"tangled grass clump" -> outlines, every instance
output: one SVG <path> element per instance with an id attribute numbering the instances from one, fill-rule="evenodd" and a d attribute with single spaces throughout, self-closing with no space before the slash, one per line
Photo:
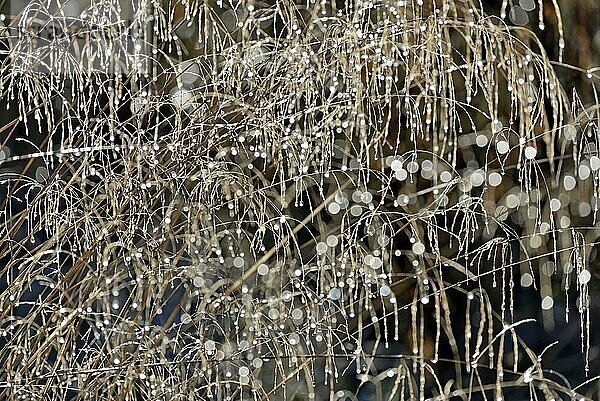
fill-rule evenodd
<path id="1" fill-rule="evenodd" d="M 9 116 L 0 131 L 0 399 L 57 400 L 430 399 L 590 399 L 598 392 L 596 376 L 576 387 L 543 367 L 541 357 L 520 337 L 520 328 L 535 321 L 515 311 L 515 287 L 537 287 L 544 326 L 553 327 L 555 301 L 565 305 L 565 317 L 580 322 L 582 370 L 590 371 L 590 287 L 593 283 L 600 176 L 598 104 L 588 106 L 562 84 L 536 35 L 524 27 L 508 26 L 503 17 L 519 22 L 516 6 L 504 0 L 500 18 L 489 15 L 476 0 L 272 1 L 224 0 L 116 1 L 36 0 L 4 20 L 1 32 L 0 88 Z M 540 25 L 544 26 L 544 7 L 556 17 L 561 52 L 565 45 L 558 3 L 551 7 L 539 3 Z M 581 71 L 595 97 L 600 69 Z"/>

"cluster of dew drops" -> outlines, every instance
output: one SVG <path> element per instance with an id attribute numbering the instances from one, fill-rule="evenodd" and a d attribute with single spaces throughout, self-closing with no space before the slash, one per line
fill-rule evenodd
<path id="1" fill-rule="evenodd" d="M 273 361 L 292 370 L 302 364 L 300 354 L 325 356 L 325 381 L 338 375 L 335 352 L 355 355 L 359 372 L 368 369 L 360 363 L 363 332 L 347 333 L 353 319 L 383 327 L 385 342 L 398 339 L 404 323 L 398 321 L 399 308 L 409 309 L 416 315 L 415 303 L 425 307 L 437 296 L 423 260 L 441 257 L 438 231 L 458 229 L 460 237 L 454 247 L 467 255 L 469 242 L 480 225 L 483 239 L 492 240 L 508 224 L 522 226 L 521 241 L 533 255 L 560 252 L 559 260 L 550 256 L 540 263 L 541 309 L 548 310 L 554 306 L 551 278 L 562 267 L 566 293 L 574 278 L 578 288 L 580 315 L 589 332 L 587 285 L 591 279 L 585 253 L 587 238 L 582 239 L 573 220 L 596 218 L 600 181 L 600 160 L 596 146 L 597 128 L 564 123 L 557 130 L 558 138 L 578 150 L 572 164 L 564 163 L 549 185 L 540 185 L 546 172 L 538 167 L 553 160 L 540 160 L 540 149 L 533 139 L 517 136 L 511 122 L 490 115 L 489 127 L 469 133 L 446 126 L 452 113 L 440 112 L 443 122 L 438 137 L 450 138 L 431 148 L 372 158 L 368 151 L 383 152 L 381 145 L 369 143 L 365 119 L 375 117 L 353 112 L 349 99 L 356 98 L 360 84 L 333 76 L 328 87 L 315 97 L 343 102 L 326 133 L 357 135 L 361 154 L 349 161 L 329 155 L 334 139 L 313 130 L 285 129 L 276 142 L 262 139 L 260 131 L 232 135 L 233 140 L 217 152 L 217 157 L 250 155 L 239 170 L 252 175 L 274 160 L 272 149 L 279 145 L 291 156 L 278 163 L 298 175 L 313 173 L 328 184 L 329 194 L 322 194 L 323 208 L 311 204 L 309 213 L 315 218 L 328 214 L 324 228 L 300 255 L 260 260 L 260 253 L 269 251 L 258 239 L 258 250 L 241 248 L 243 230 L 222 216 L 234 218 L 243 211 L 261 214 L 255 204 L 244 209 L 229 199 L 223 202 L 228 213 L 211 216 L 208 223 L 223 228 L 221 238 L 204 240 L 201 233 L 187 232 L 194 266 L 176 263 L 175 251 L 152 261 L 143 248 L 120 255 L 127 275 L 100 280 L 95 301 L 74 310 L 60 308 L 54 319 L 58 345 L 69 341 L 65 331 L 78 314 L 91 325 L 88 350 L 72 351 L 82 370 L 98 368 L 81 360 L 98 358 L 96 347 L 104 341 L 112 352 L 108 360 L 95 359 L 117 385 L 124 380 L 142 380 L 153 397 L 170 390 L 164 384 L 178 373 L 163 369 L 167 364 L 199 364 L 207 394 L 219 392 L 221 380 L 229 390 L 238 385 L 261 389 L 264 372 L 273 372 Z M 79 156 L 109 149 L 140 164 L 146 162 L 141 154 L 165 152 L 182 161 L 189 155 L 175 143 L 115 145 L 115 138 L 90 137 L 86 146 L 64 146 L 58 151 L 39 152 L 28 157 Z M 169 92 L 168 104 L 178 112 L 190 113 L 197 105 L 200 64 L 185 60 L 176 65 L 177 85 Z M 417 278 L 415 302 L 401 305 L 394 291 L 396 267 L 400 258 L 409 258 L 410 276 Z M 406 107 L 415 128 L 422 117 L 429 129 L 417 128 L 409 134 L 416 145 L 423 139 L 431 146 L 433 100 L 422 106 Z M 289 246 L 293 219 L 283 214 L 272 218 L 268 226 L 276 245 Z M 268 46 L 254 46 L 240 69 L 247 79 L 258 79 L 261 73 L 256 66 L 268 59 Z M 520 78 L 515 87 L 522 114 L 540 105 L 535 85 Z M 140 60 L 143 43 L 151 43 L 145 32 L 139 34 L 130 61 L 136 83 L 151 74 L 148 66 Z M 303 30 L 292 21 L 286 50 L 297 64 L 311 64 L 306 47 L 294 42 Z M 245 28 L 244 18 L 254 17 L 259 10 L 249 3 L 229 11 L 224 25 Z M 140 368 L 119 378 L 118 371 L 128 363 L 137 362 L 128 341 L 152 356 L 147 369 Z M 374 45 L 374 55 L 361 57 L 386 63 L 375 75 L 377 81 L 392 81 L 392 57 Z M 131 112 L 142 113 L 155 99 L 151 91 L 141 90 L 131 99 Z M 523 0 L 510 8 L 509 17 L 515 25 L 525 25 L 523 11 L 533 11 L 532 1 Z M 167 303 L 177 282 L 187 291 L 181 312 L 170 311 Z M 154 33 L 180 52 L 166 24 L 157 24 Z M 190 22 L 199 15 L 197 2 L 185 2 L 185 20 Z M 395 242 L 398 222 L 408 230 L 407 243 L 402 249 Z M 33 384 L 20 371 L 11 377 L 11 387 L 25 382 L 23 395 Z M 37 168 L 34 179 L 40 185 L 48 182 L 50 166 Z M 520 271 L 519 284 L 532 287 L 535 275 L 529 270 Z M 2 146 L 0 154 L 1 162 L 25 159 Z M 367 34 L 353 27 L 356 38 L 381 39 L 383 29 Z M 166 234 L 176 220 L 167 213 L 159 224 Z M 223 164 L 211 160 L 202 172 L 226 170 Z M 388 335 L 387 309 L 391 306 L 394 318 L 393 335 Z M 99 257 L 99 269 L 108 269 L 121 264 Z M 369 94 L 390 104 L 391 88 L 382 97 L 372 88 Z M 79 383 L 80 377 L 61 366 L 71 384 Z M 475 60 L 469 69 L 475 76 L 486 69 Z M 185 127 L 177 126 L 169 138 L 185 137 Z M 0 334 L 9 338 L 18 327 L 11 323 Z M 375 7 L 373 3 L 360 3 L 358 16 Z M 239 73 L 235 64 L 224 62 L 223 71 Z M 345 176 L 354 183 L 342 189 L 337 180 Z M 156 186 L 137 178 L 150 195 Z M 300 195 L 294 198 L 296 208 L 309 204 Z M 223 281 L 239 283 L 233 290 L 223 290 Z M 210 174 L 197 174 L 207 190 Z M 93 177 L 103 172 L 88 166 L 86 174 Z M 150 162 L 151 169 L 160 170 L 158 156 Z M 134 316 L 146 313 L 143 324 L 134 323 Z M 212 71 L 214 80 L 223 80 L 227 74 Z M 455 226 L 458 212 L 470 216 Z M 143 287 L 154 289 L 161 295 L 143 293 Z M 560 248 L 572 244 L 566 259 Z M 417 57 L 424 67 L 427 58 L 424 52 Z M 297 117 L 286 115 L 286 122 L 293 125 Z M 116 86 L 107 92 L 120 93 L 124 87 Z M 372 163 L 379 157 L 382 161 L 378 171 Z M 376 309 L 377 300 L 383 300 L 383 312 Z M 39 377 L 51 377 L 51 373 L 32 372 Z M 205 38 L 200 48 L 207 50 L 210 43 Z M 418 0 L 411 8 L 402 0 L 407 9 L 423 6 Z M 234 195 L 243 198 L 245 192 L 238 188 Z M 332 49 L 339 52 L 340 44 L 332 41 Z M 290 179 L 300 189 L 302 180 Z M 480 153 L 486 154 L 485 164 L 480 162 Z M 492 270 L 505 271 L 494 262 Z M 177 181 L 177 171 L 167 178 Z M 396 8 L 389 14 L 399 19 Z M 22 89 L 17 97 L 27 99 Z M 202 201 L 213 194 L 202 193 Z M 165 333 L 159 328 L 171 324 Z M 582 332 L 582 342 L 590 338 Z"/>

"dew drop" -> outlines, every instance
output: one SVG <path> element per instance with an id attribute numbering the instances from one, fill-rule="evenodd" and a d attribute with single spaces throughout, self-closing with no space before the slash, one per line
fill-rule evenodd
<path id="1" fill-rule="evenodd" d="M 554 302 L 553 298 L 549 296 L 545 296 L 542 301 L 541 305 L 542 309 L 547 310 L 551 309 L 553 306 Z"/>
<path id="2" fill-rule="evenodd" d="M 318 255 L 322 255 L 323 254 L 327 251 L 328 247 L 326 243 L 324 242 L 318 242 L 316 246 L 316 251 Z"/>
<path id="3" fill-rule="evenodd" d="M 589 178 L 591 173 L 591 171 L 589 167 L 587 165 L 583 164 L 579 166 L 578 170 L 578 174 L 581 179 L 585 180 Z"/>
<path id="4" fill-rule="evenodd" d="M 571 175 L 565 175 L 565 177 L 563 179 L 563 185 L 565 189 L 565 190 L 570 191 L 574 189 L 576 185 L 576 179 Z"/>
<path id="5" fill-rule="evenodd" d="M 341 209 L 339 204 L 337 202 L 333 202 L 328 205 L 328 211 L 330 214 L 335 215 L 339 213 Z"/>
<path id="6" fill-rule="evenodd" d="M 409 163 L 408 162 L 407 168 L 408 172 L 412 174 L 416 173 L 419 169 L 419 165 L 417 162 L 413 161 Z"/>
<path id="7" fill-rule="evenodd" d="M 412 250 L 416 255 L 420 255 L 424 253 L 425 252 L 425 248 L 424 244 L 420 242 L 413 243 Z"/>
<path id="8" fill-rule="evenodd" d="M 268 274 L 269 270 L 269 269 L 268 265 L 264 264 L 260 264 L 257 269 L 258 274 L 262 276 Z"/>
<path id="9" fill-rule="evenodd" d="M 535 159 L 537 152 L 536 148 L 529 146 L 525 148 L 525 157 L 530 160 Z"/>
<path id="10" fill-rule="evenodd" d="M 299 343 L 300 338 L 299 338 L 298 334 L 294 333 L 293 333 L 289 335 L 288 340 L 289 344 L 291 345 L 295 345 Z"/>
<path id="11" fill-rule="evenodd" d="M 571 124 L 567 124 L 563 129 L 563 134 L 566 140 L 573 140 L 576 138 L 577 130 L 575 126 Z"/>
<path id="12" fill-rule="evenodd" d="M 523 10 L 528 11 L 526 12 L 533 11 L 535 8 L 535 4 L 534 0 L 519 0 L 519 4 Z"/>
<path id="13" fill-rule="evenodd" d="M 509 17 L 510 19 L 515 25 L 522 26 L 526 25 L 529 21 L 529 18 L 526 11 L 518 5 L 514 5 L 511 9 L 509 13 Z"/>
<path id="14" fill-rule="evenodd" d="M 326 242 L 328 246 L 333 248 L 333 247 L 337 246 L 338 242 L 338 239 L 336 235 L 329 235 L 326 240 Z"/>
<path id="15" fill-rule="evenodd" d="M 390 241 L 390 237 L 386 235 L 380 235 L 377 240 L 379 246 L 386 246 L 388 245 Z"/>
<path id="16" fill-rule="evenodd" d="M 589 216 L 592 210 L 591 206 L 589 203 L 585 202 L 580 202 L 578 207 L 580 216 L 583 217 Z"/>
<path id="17" fill-rule="evenodd" d="M 440 173 L 440 180 L 445 183 L 451 181 L 452 179 L 452 174 L 448 171 L 444 171 Z"/>
<path id="18" fill-rule="evenodd" d="M 396 159 L 397 160 L 393 160 L 390 165 L 391 169 L 395 172 L 401 171 L 403 166 L 401 161 Z"/>
<path id="19" fill-rule="evenodd" d="M 45 166 L 41 166 L 36 169 L 35 177 L 36 179 L 39 183 L 43 183 L 47 181 L 49 177 L 49 173 L 47 168 Z"/>
<path id="20" fill-rule="evenodd" d="M 492 121 L 491 126 L 492 133 L 496 134 L 502 131 L 503 127 L 503 123 L 496 119 Z"/>
<path id="21" fill-rule="evenodd" d="M 186 313 L 185 313 L 181 315 L 181 323 L 185 324 L 189 324 L 191 321 L 192 320 L 190 315 Z"/>
<path id="22" fill-rule="evenodd" d="M 507 141 L 501 140 L 502 141 L 498 141 L 496 145 L 496 148 L 499 154 L 505 154 L 509 152 L 509 145 Z"/>
<path id="23" fill-rule="evenodd" d="M 502 181 L 502 175 L 496 172 L 489 173 L 488 180 L 490 184 L 490 185 L 495 187 L 500 185 Z"/>
<path id="24" fill-rule="evenodd" d="M 396 171 L 394 175 L 395 178 L 400 181 L 404 181 L 408 177 L 408 173 L 405 169 L 401 169 L 397 171 Z"/>
<path id="25" fill-rule="evenodd" d="M 506 206 L 509 208 L 515 208 L 519 206 L 520 202 L 520 200 L 518 196 L 514 194 L 508 194 L 506 198 Z"/>
<path id="26" fill-rule="evenodd" d="M 407 195 L 401 194 L 403 195 L 398 196 L 397 201 L 398 205 L 401 206 L 405 206 L 409 204 L 410 199 Z"/>
<path id="27" fill-rule="evenodd" d="M 486 135 L 481 134 L 476 137 L 476 144 L 480 147 L 485 147 L 488 143 L 488 139 Z"/>
<path id="28" fill-rule="evenodd" d="M 474 171 L 470 177 L 470 181 L 473 186 L 477 187 L 482 185 L 485 181 L 485 173 L 483 170 L 479 169 L 475 171 Z"/>
<path id="29" fill-rule="evenodd" d="M 243 258 L 239 256 L 238 256 L 234 258 L 233 263 L 234 267 L 238 268 L 242 268 L 244 266 L 245 262 Z"/>
<path id="30" fill-rule="evenodd" d="M 583 285 L 587 284 L 591 279 L 591 274 L 589 270 L 585 269 L 579 273 L 578 278 L 579 283 Z"/>
<path id="31" fill-rule="evenodd" d="M 362 207 L 359 205 L 353 205 L 350 209 L 350 214 L 355 217 L 357 217 L 361 215 L 363 211 Z"/>
<path id="32" fill-rule="evenodd" d="M 332 300 L 337 300 L 340 298 L 341 294 L 340 290 L 337 288 L 332 288 L 329 292 L 329 298 Z"/>
<path id="33" fill-rule="evenodd" d="M 533 283 L 533 278 L 531 274 L 529 273 L 524 273 L 521 277 L 520 281 L 520 285 L 523 287 L 530 287 Z"/>

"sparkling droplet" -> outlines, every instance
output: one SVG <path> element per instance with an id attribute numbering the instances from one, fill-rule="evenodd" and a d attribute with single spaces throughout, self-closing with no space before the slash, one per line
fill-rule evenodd
<path id="1" fill-rule="evenodd" d="M 299 343 L 300 339 L 298 335 L 299 334 L 293 333 L 289 335 L 288 340 L 289 344 L 291 345 L 295 345 Z"/>
<path id="2" fill-rule="evenodd" d="M 362 207 L 359 205 L 353 205 L 350 209 L 350 214 L 355 217 L 357 217 L 361 215 L 362 213 Z"/>
<path id="3" fill-rule="evenodd" d="M 392 161 L 390 166 L 392 170 L 396 172 L 402 170 L 403 165 L 401 161 L 396 159 Z"/>
<path id="4" fill-rule="evenodd" d="M 425 248 L 424 244 L 420 242 L 413 243 L 412 250 L 415 254 L 420 255 L 424 253 L 425 252 Z"/>
<path id="5" fill-rule="evenodd" d="M 264 264 L 260 264 L 257 269 L 258 274 L 262 276 L 268 274 L 269 270 L 269 269 L 268 265 Z"/>
<path id="6" fill-rule="evenodd" d="M 488 180 L 490 184 L 490 185 L 495 187 L 500 185 L 502 181 L 502 175 L 496 172 L 489 173 Z"/>
<path id="7" fill-rule="evenodd" d="M 214 341 L 212 340 L 207 340 L 204 345 L 205 350 L 210 353 L 214 351 L 216 349 L 216 345 Z"/>
<path id="8" fill-rule="evenodd" d="M 529 18 L 526 11 L 518 5 L 514 5 L 511 9 L 509 13 L 509 17 L 510 19 L 515 25 L 522 26 L 526 25 L 529 21 Z"/>
<path id="9" fill-rule="evenodd" d="M 470 180 L 472 185 L 476 187 L 481 186 L 485 181 L 485 173 L 483 170 L 479 169 L 475 171 L 471 174 Z"/>
<path id="10" fill-rule="evenodd" d="M 336 235 L 329 235 L 326 240 L 327 245 L 330 247 L 335 247 L 338 243 L 338 239 Z"/>
<path id="11" fill-rule="evenodd" d="M 532 285 L 533 283 L 533 278 L 531 274 L 529 273 L 524 273 L 521 277 L 520 281 L 520 285 L 523 287 L 528 287 Z"/>
<path id="12" fill-rule="evenodd" d="M 234 267 L 238 268 L 242 268 L 244 266 L 245 262 L 243 258 L 239 256 L 235 258 L 234 257 L 233 263 Z"/>
<path id="13" fill-rule="evenodd" d="M 404 181 L 408 177 L 408 173 L 405 169 L 401 169 L 397 171 L 396 171 L 394 175 L 395 178 L 400 181 Z"/>
<path id="14" fill-rule="evenodd" d="M 534 0 L 519 0 L 519 4 L 523 9 L 524 10 L 530 12 L 528 11 L 533 11 L 535 8 L 535 4 Z"/>
<path id="15" fill-rule="evenodd" d="M 380 235 L 377 240 L 379 246 L 386 246 L 388 245 L 390 240 L 389 236 L 385 235 Z"/>
<path id="16" fill-rule="evenodd" d="M 531 160 L 536 158 L 537 152 L 536 148 L 529 146 L 525 148 L 525 157 Z"/>
<path id="17" fill-rule="evenodd" d="M 316 246 L 316 251 L 318 255 L 322 255 L 323 254 L 327 251 L 328 247 L 326 243 L 324 242 L 319 242 Z"/>
<path id="18" fill-rule="evenodd" d="M 503 130 L 503 123 L 498 120 L 497 119 L 492 121 L 491 126 L 492 133 L 496 134 Z"/>
<path id="19" fill-rule="evenodd" d="M 590 168 L 586 165 L 583 164 L 579 166 L 578 170 L 578 174 L 581 179 L 585 180 L 589 178 L 591 173 L 591 172 Z"/>
<path id="20" fill-rule="evenodd" d="M 536 235 L 535 235 L 530 238 L 530 247 L 536 249 L 540 247 L 542 243 L 540 236 Z"/>
<path id="21" fill-rule="evenodd" d="M 410 198 L 406 195 L 402 194 L 404 195 L 400 195 L 397 199 L 397 202 L 399 206 L 405 206 L 409 204 Z"/>
<path id="22" fill-rule="evenodd" d="M 332 288 L 329 292 L 329 298 L 334 301 L 339 299 L 341 295 L 341 291 L 337 288 Z"/>
<path id="23" fill-rule="evenodd" d="M 545 296 L 542 301 L 541 305 L 542 309 L 547 310 L 551 309 L 553 306 L 554 302 L 553 298 L 549 296 Z"/>
<path id="24" fill-rule="evenodd" d="M 563 185 L 565 189 L 565 190 L 570 191 L 574 189 L 576 185 L 576 180 L 573 176 L 569 175 L 565 175 L 564 179 L 563 180 Z"/>
<path id="25" fill-rule="evenodd" d="M 191 316 L 188 314 L 185 313 L 181 315 L 181 321 L 183 324 L 187 324 L 191 322 Z"/>
<path id="26" fill-rule="evenodd" d="M 330 214 L 335 215 L 339 213 L 341 209 L 339 204 L 337 202 L 333 202 L 328 205 L 328 211 Z"/>
<path id="27" fill-rule="evenodd" d="M 502 140 L 497 142 L 496 147 L 499 154 L 504 154 L 508 153 L 510 149 L 509 146 L 508 142 Z"/>
<path id="28" fill-rule="evenodd" d="M 45 166 L 41 166 L 36 169 L 35 177 L 36 179 L 39 183 L 43 183 L 47 181 L 49 177 L 49 173 L 47 168 Z"/>
<path id="29" fill-rule="evenodd" d="M 408 162 L 407 168 L 408 172 L 412 174 L 416 173 L 419 169 L 419 165 L 417 162 L 413 161 L 409 163 Z"/>
<path id="30" fill-rule="evenodd" d="M 271 308 L 268 312 L 268 317 L 273 320 L 277 320 L 278 319 L 280 315 L 279 310 L 275 309 L 276 308 Z"/>
<path id="31" fill-rule="evenodd" d="M 587 284 L 591 279 L 591 274 L 589 270 L 585 269 L 579 273 L 578 278 L 579 283 L 583 285 Z"/>
<path id="32" fill-rule="evenodd" d="M 481 134 L 476 137 L 476 144 L 480 147 L 485 147 L 488 143 L 488 139 L 486 135 Z"/>
<path id="33" fill-rule="evenodd" d="M 440 173 L 440 180 L 445 183 L 451 181 L 452 179 L 452 174 L 448 171 L 444 171 Z"/>
<path id="34" fill-rule="evenodd" d="M 383 286 L 381 286 L 380 291 L 379 290 L 381 296 L 386 297 L 390 295 L 391 294 L 391 290 L 389 286 L 385 285 Z"/>
<path id="35" fill-rule="evenodd" d="M 506 206 L 509 208 L 515 208 L 519 206 L 520 202 L 520 200 L 518 196 L 514 194 L 508 194 L 506 198 Z"/>
<path id="36" fill-rule="evenodd" d="M 577 129 L 574 125 L 568 124 L 563 128 L 563 134 L 566 140 L 574 140 L 576 137 L 577 133 Z"/>

